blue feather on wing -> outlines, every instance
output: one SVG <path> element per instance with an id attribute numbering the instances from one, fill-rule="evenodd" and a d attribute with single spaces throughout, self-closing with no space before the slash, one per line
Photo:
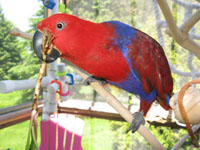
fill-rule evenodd
<path id="1" fill-rule="evenodd" d="M 128 92 L 132 93 L 137 96 L 138 96 L 142 99 L 150 103 L 154 100 L 156 96 L 156 92 L 154 88 L 150 93 L 147 93 L 143 90 L 142 85 L 140 81 L 139 76 L 137 72 L 133 67 L 130 59 L 128 56 L 128 50 L 127 46 L 131 44 L 132 44 L 133 39 L 137 38 L 136 37 L 135 34 L 136 30 L 130 26 L 129 26 L 118 21 L 110 21 L 105 23 L 108 23 L 114 28 L 115 34 L 116 35 L 114 40 L 113 41 L 113 45 L 115 45 L 121 52 L 128 63 L 129 64 L 130 72 L 129 72 L 127 77 L 123 81 L 117 82 L 109 82 L 112 84 Z"/>

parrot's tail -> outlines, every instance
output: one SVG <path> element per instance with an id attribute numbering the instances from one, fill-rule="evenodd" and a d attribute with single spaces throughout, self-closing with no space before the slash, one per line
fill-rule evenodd
<path id="1" fill-rule="evenodd" d="M 166 110 L 170 110 L 171 108 L 169 104 L 169 96 L 166 97 L 166 99 L 162 99 L 157 96 L 156 98 L 159 104 Z"/>

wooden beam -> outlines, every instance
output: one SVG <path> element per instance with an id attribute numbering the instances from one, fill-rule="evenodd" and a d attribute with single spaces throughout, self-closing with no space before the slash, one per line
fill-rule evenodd
<path id="1" fill-rule="evenodd" d="M 181 25 L 180 30 L 184 33 L 188 33 L 191 28 L 200 20 L 200 10 L 197 10 L 183 25 Z"/>
<path id="2" fill-rule="evenodd" d="M 20 29 L 16 28 L 15 28 L 11 30 L 10 33 L 12 36 L 17 36 L 27 39 L 32 40 L 33 35 L 29 33 L 21 31 Z"/>
<path id="3" fill-rule="evenodd" d="M 166 21 L 169 28 L 171 32 L 171 34 L 173 37 L 177 42 L 180 41 L 181 41 L 181 33 L 176 24 L 176 22 L 175 22 L 170 9 L 166 1 L 167 0 L 157 0 L 158 3 L 161 9 Z"/>
<path id="4" fill-rule="evenodd" d="M 170 9 L 166 1 L 167 0 L 157 0 L 158 3 L 161 9 L 166 21 L 170 31 L 170 33 L 177 43 L 181 46 L 189 51 L 190 51 L 195 55 L 196 55 L 199 60 L 200 58 L 200 45 L 199 45 L 191 39 L 190 38 L 188 34 L 189 29 L 191 29 L 191 26 L 195 24 L 198 20 L 199 22 L 200 13 L 199 15 L 199 10 L 181 27 L 181 29 L 178 28 L 175 22 Z"/>
<path id="5" fill-rule="evenodd" d="M 0 129 L 16 124 L 24 121 L 30 119 L 31 115 L 32 108 L 30 107 L 28 108 L 26 108 L 19 110 L 7 113 L 0 115 Z M 39 110 L 40 115 L 42 111 L 42 107 L 40 105 Z"/>
<path id="6" fill-rule="evenodd" d="M 62 107 L 58 107 L 58 112 L 61 113 L 67 113 L 77 115 L 89 117 L 94 118 L 98 118 L 111 120 L 120 121 L 125 121 L 124 118 L 122 118 L 119 114 L 115 113 L 104 112 L 100 111 L 90 110 L 92 109 L 88 110 L 84 109 L 72 108 Z"/>
<path id="7" fill-rule="evenodd" d="M 148 124 L 153 125 L 159 127 L 157 126 L 162 126 L 169 127 L 173 129 L 180 129 L 181 128 L 186 129 L 186 127 L 178 125 L 175 121 L 167 121 L 167 119 L 160 118 L 162 119 L 158 120 L 155 120 L 157 121 L 147 118 L 146 117 L 146 122 L 148 122 Z"/>
<path id="8" fill-rule="evenodd" d="M 63 103 L 60 104 L 62 105 L 58 105 L 58 112 L 61 113 L 66 113 L 84 117 L 96 118 L 112 120 L 119 121 L 126 121 L 121 116 L 121 115 L 116 112 L 108 105 L 104 102 L 97 102 L 93 103 L 92 101 L 76 100 L 68 100 L 67 102 Z M 31 104 L 30 106 L 28 102 L 27 104 L 23 104 L 16 106 L 10 107 L 7 111 L 3 111 L 7 109 L 8 108 L 2 109 L 0 109 L 0 114 L 1 112 L 0 119 L 0 127 L 1 129 L 27 120 L 30 119 L 31 108 Z M 145 118 L 146 122 L 151 125 L 157 126 L 161 126 L 170 127 L 174 129 L 185 128 L 176 124 L 177 123 L 173 120 L 169 122 L 161 116 L 156 118 L 151 116 L 151 118 Z M 40 107 L 40 114 L 42 113 L 42 109 Z"/>
<path id="9" fill-rule="evenodd" d="M 26 103 L 17 105 L 9 107 L 3 108 L 0 109 L 0 115 L 8 113 L 17 111 L 22 109 L 29 108 L 32 106 L 32 102 L 28 102 Z M 39 99 L 38 104 L 42 104 L 44 102 L 40 100 Z"/>

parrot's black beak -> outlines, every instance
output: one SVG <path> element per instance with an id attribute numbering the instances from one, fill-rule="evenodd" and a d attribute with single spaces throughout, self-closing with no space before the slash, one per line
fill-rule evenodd
<path id="1" fill-rule="evenodd" d="M 60 54 L 56 49 L 52 48 L 52 49 L 48 55 L 46 56 L 46 60 L 43 60 L 42 55 L 42 40 L 43 34 L 41 32 L 37 31 L 36 31 L 33 37 L 33 45 L 34 51 L 36 54 L 41 60 L 47 62 L 45 63 L 50 63 L 55 61 L 60 55 Z"/>

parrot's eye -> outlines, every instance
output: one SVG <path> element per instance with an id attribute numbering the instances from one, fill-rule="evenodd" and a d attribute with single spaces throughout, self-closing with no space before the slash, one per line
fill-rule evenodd
<path id="1" fill-rule="evenodd" d="M 65 23 L 64 22 L 60 22 L 56 24 L 56 29 L 60 31 L 64 29 L 65 25 Z"/>

